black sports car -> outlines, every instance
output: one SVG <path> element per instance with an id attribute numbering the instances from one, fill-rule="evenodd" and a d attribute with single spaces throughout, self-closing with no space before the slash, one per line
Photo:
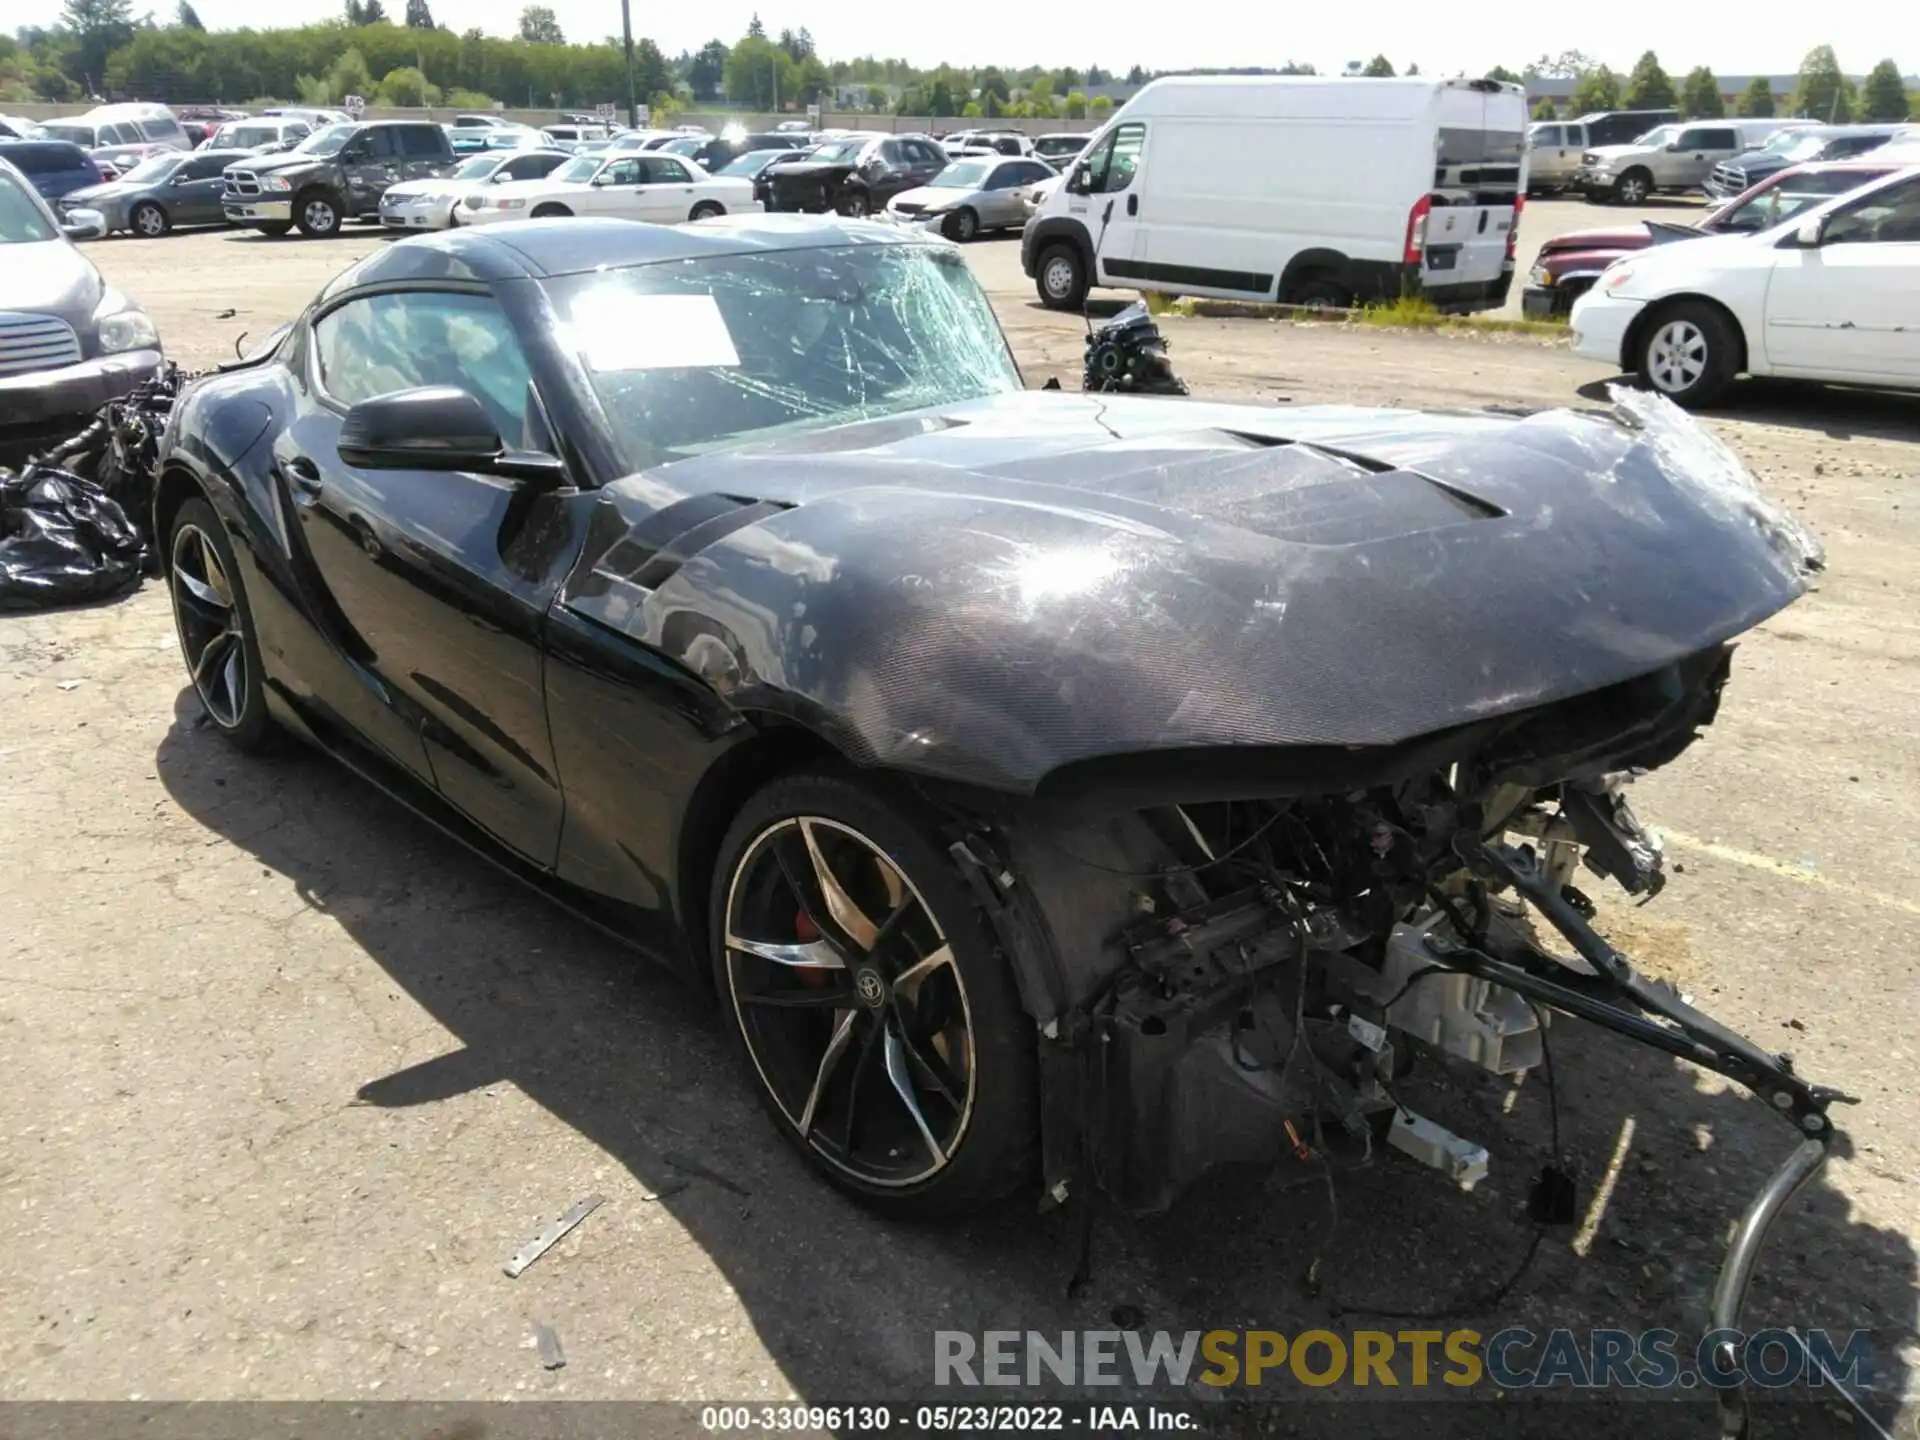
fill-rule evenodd
<path id="1" fill-rule="evenodd" d="M 1136 1208 L 1159 1207 L 1209 1165 L 1277 1154 L 1288 1120 L 1334 1104 L 1344 1122 L 1388 1125 L 1393 1051 L 1416 1040 L 1498 1072 L 1537 1062 L 1541 1003 L 1616 1029 L 1752 1085 L 1799 1130 L 1801 1180 L 1831 1140 L 1827 1092 L 1642 978 L 1587 925 L 1575 860 L 1640 894 L 1659 888 L 1659 849 L 1623 801 L 1621 776 L 1674 759 L 1715 714 L 1733 639 L 1801 594 L 1818 551 L 1716 442 L 1661 400 L 1622 394 L 1614 412 L 1440 415 L 1029 392 L 960 254 L 942 242 L 827 218 L 747 216 L 676 229 L 577 219 L 408 238 L 350 268 L 264 353 L 187 391 L 168 436 L 155 511 L 188 669 L 214 725 L 247 750 L 290 731 L 326 749 L 567 905 L 712 986 L 779 1126 L 836 1184 L 897 1211 L 953 1211 L 1027 1184 L 1058 1200 L 1096 1175 Z M 1585 959 L 1571 964 L 1513 925 L 1499 894 L 1524 897 Z"/>

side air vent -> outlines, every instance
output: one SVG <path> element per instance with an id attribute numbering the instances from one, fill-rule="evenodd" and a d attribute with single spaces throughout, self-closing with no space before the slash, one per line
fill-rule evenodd
<path id="1" fill-rule="evenodd" d="M 791 507 L 783 504 L 721 494 L 698 494 L 676 502 L 635 521 L 624 518 L 615 502 L 603 501 L 592 518 L 582 563 L 565 587 L 563 599 L 569 607 L 602 620 L 614 619 L 609 612 L 631 610 L 680 569 L 687 559 L 729 534 Z"/>

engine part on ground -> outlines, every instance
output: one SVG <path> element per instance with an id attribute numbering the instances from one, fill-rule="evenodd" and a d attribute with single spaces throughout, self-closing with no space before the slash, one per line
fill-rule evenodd
<path id="1" fill-rule="evenodd" d="M 1091 330 L 1087 341 L 1083 372 L 1083 391 L 1163 395 L 1188 395 L 1188 387 L 1174 374 L 1167 355 L 1168 345 L 1145 304 L 1136 302 Z"/>
<path id="2" fill-rule="evenodd" d="M 0 470 L 0 607 L 34 608 L 92 600 L 115 595 L 133 586 L 150 564 L 152 537 L 149 532 L 158 448 L 174 399 L 186 378 L 171 363 L 124 396 L 105 405 L 82 431 L 29 462 L 17 475 Z"/>

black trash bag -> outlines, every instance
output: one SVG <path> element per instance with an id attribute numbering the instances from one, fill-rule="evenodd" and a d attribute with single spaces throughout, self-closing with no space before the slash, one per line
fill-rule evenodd
<path id="1" fill-rule="evenodd" d="M 1083 372 L 1083 391 L 1175 395 L 1189 395 L 1188 387 L 1174 374 L 1167 356 L 1168 345 L 1144 303 L 1132 304 L 1091 331 L 1088 337 Z"/>
<path id="2" fill-rule="evenodd" d="M 90 424 L 67 441 L 35 459 L 35 463 L 55 467 L 94 483 L 120 506 L 152 548 L 154 538 L 149 533 L 159 444 L 184 378 L 176 365 L 169 363 L 123 397 L 104 405 Z"/>
<path id="3" fill-rule="evenodd" d="M 45 607 L 113 596 L 138 583 L 146 561 L 147 545 L 120 505 L 94 483 L 35 461 L 21 475 L 0 474 L 0 608 Z"/>

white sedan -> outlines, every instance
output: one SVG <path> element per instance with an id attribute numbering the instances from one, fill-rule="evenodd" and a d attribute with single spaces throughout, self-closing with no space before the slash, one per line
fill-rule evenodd
<path id="1" fill-rule="evenodd" d="M 484 194 L 490 186 L 541 179 L 571 158 L 559 151 L 487 151 L 467 158 L 449 175 L 399 183 L 389 187 L 382 195 L 378 217 L 386 227 L 399 230 L 440 230 L 462 222 L 454 213 L 469 194 Z"/>
<path id="2" fill-rule="evenodd" d="M 472 192 L 461 201 L 459 224 L 468 225 L 520 219 L 577 216 L 615 217 L 667 224 L 763 209 L 749 180 L 711 176 L 690 162 L 668 154 L 607 152 L 576 155 L 543 179 L 513 182 Z"/>
<path id="3" fill-rule="evenodd" d="M 1710 405 L 1738 373 L 1920 390 L 1920 168 L 1904 169 L 1755 234 L 1718 235 L 1654 245 L 1613 263 L 1576 303 L 1569 317 L 1575 353 L 1638 373 L 1644 382 L 1684 406 Z"/>

